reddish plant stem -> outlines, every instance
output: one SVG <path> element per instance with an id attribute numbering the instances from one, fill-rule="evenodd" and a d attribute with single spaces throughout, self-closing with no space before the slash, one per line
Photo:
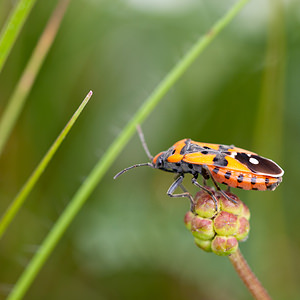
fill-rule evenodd
<path id="1" fill-rule="evenodd" d="M 240 277 L 255 299 L 260 300 L 271 300 L 271 298 L 268 293 L 255 275 L 250 268 L 245 259 L 241 253 L 239 249 L 235 252 L 228 256 L 232 264 Z"/>

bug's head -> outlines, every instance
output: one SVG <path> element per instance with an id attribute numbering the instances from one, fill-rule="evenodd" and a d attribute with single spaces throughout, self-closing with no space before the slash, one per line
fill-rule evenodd
<path id="1" fill-rule="evenodd" d="M 161 152 L 154 157 L 152 161 L 153 167 L 159 169 L 170 172 L 174 172 L 173 168 L 172 167 L 172 163 L 174 163 L 179 162 L 182 158 L 183 156 L 177 153 L 178 151 L 174 145 L 167 150 L 163 152 Z"/>
<path id="2" fill-rule="evenodd" d="M 151 162 L 146 163 L 136 164 L 127 168 L 124 169 L 115 175 L 114 178 L 115 179 L 121 175 L 129 170 L 137 167 L 146 166 L 152 167 L 152 168 L 164 170 L 170 172 L 174 172 L 170 164 L 176 161 L 180 160 L 182 157 L 183 156 L 176 152 L 181 151 L 177 149 L 176 148 L 177 144 L 182 143 L 182 141 L 177 142 L 177 143 L 166 151 L 162 152 L 161 152 L 154 157 L 151 155 L 145 141 L 144 136 L 140 127 L 141 126 L 137 126 L 137 130 L 142 143 L 144 149 L 148 157 Z"/>

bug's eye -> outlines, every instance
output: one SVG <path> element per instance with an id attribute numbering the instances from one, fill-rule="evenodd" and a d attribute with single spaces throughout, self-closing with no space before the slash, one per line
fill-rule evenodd
<path id="1" fill-rule="evenodd" d="M 172 155 L 174 155 L 176 151 L 175 148 L 172 152 Z"/>
<path id="2" fill-rule="evenodd" d="M 160 157 L 158 157 L 157 162 L 158 163 L 156 163 L 159 168 L 162 164 L 162 158 Z"/>

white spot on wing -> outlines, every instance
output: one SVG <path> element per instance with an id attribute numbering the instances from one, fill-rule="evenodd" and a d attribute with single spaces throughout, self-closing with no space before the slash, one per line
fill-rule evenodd
<path id="1" fill-rule="evenodd" d="M 260 163 L 259 162 L 256 158 L 250 157 L 249 162 L 256 165 Z"/>
<path id="2" fill-rule="evenodd" d="M 235 157 L 237 154 L 237 152 L 232 152 L 230 156 L 234 158 L 235 158 Z"/>

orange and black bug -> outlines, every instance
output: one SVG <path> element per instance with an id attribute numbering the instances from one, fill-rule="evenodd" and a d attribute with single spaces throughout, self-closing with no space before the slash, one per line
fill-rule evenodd
<path id="1" fill-rule="evenodd" d="M 200 174 L 205 180 L 211 178 L 217 190 L 221 192 L 224 196 L 234 202 L 236 201 L 231 198 L 220 189 L 218 183 L 224 184 L 230 187 L 239 188 L 247 190 L 274 190 L 281 183 L 284 170 L 271 160 L 258 155 L 255 153 L 233 146 L 196 142 L 189 139 L 184 139 L 177 142 L 167 150 L 158 154 L 153 158 L 150 153 L 146 144 L 140 127 L 138 127 L 138 132 L 144 148 L 151 162 L 134 165 L 123 170 L 116 174 L 114 179 L 130 169 L 142 166 L 147 166 L 178 174 L 175 180 L 166 193 L 171 197 L 188 197 L 191 202 L 191 209 L 194 210 L 194 202 L 192 197 L 188 191 L 182 185 L 184 174 L 188 173 L 193 174 L 192 183 L 205 191 L 211 195 L 216 204 L 217 200 L 211 191 L 198 183 L 197 179 Z M 178 186 L 184 191 L 180 194 L 173 194 Z"/>

